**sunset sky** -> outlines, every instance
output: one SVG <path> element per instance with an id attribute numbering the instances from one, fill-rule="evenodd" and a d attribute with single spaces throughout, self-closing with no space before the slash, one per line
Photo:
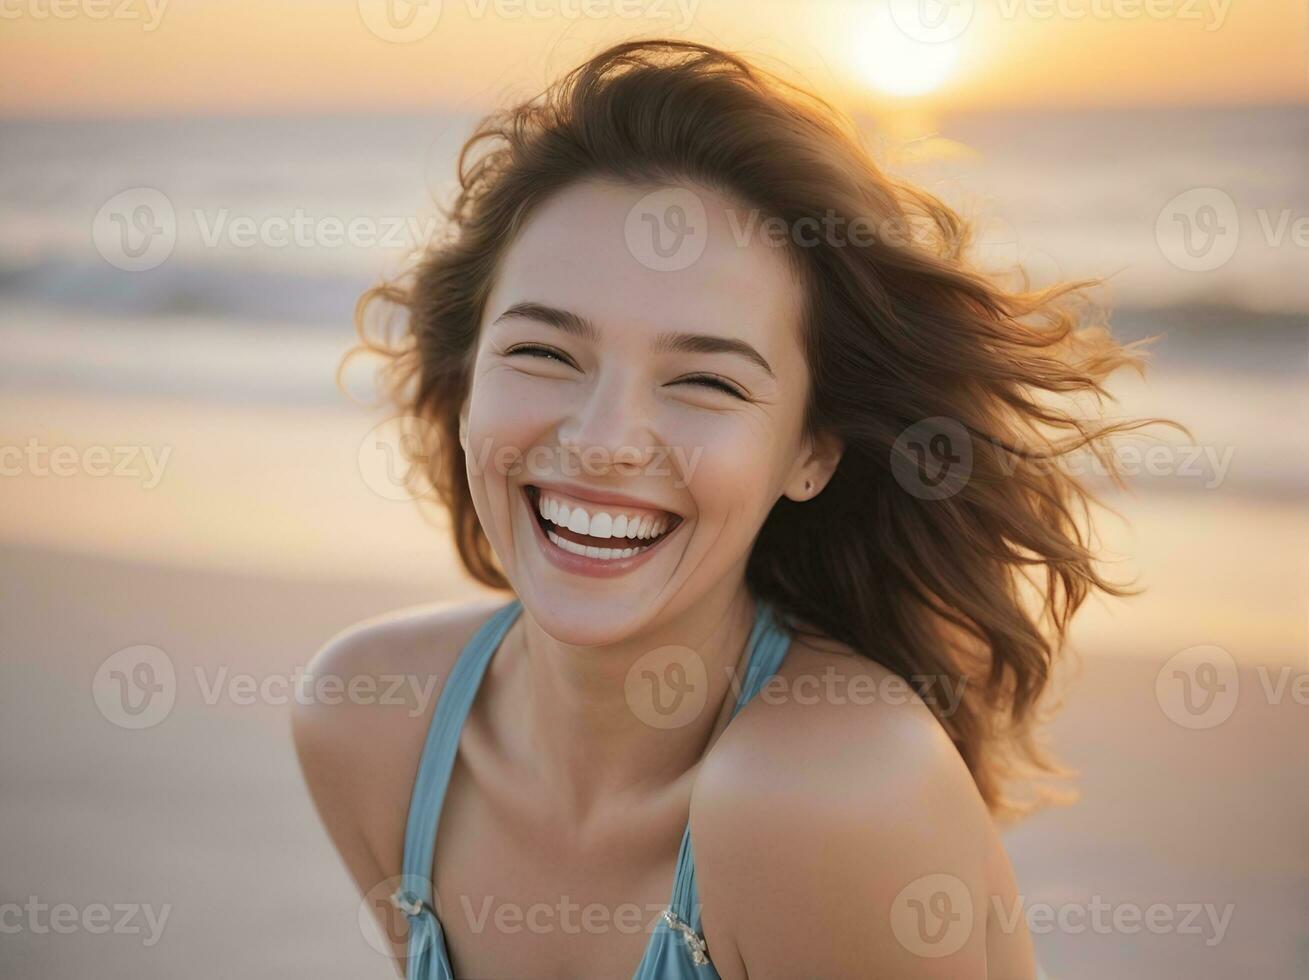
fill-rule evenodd
<path id="1" fill-rule="evenodd" d="M 864 0 L 417 0 L 398 0 L 388 16 L 383 0 L 280 0 L 241 4 L 202 0 L 0 0 L 0 114 L 7 116 L 102 116 L 195 113 L 266 113 L 433 107 L 474 108 L 535 89 L 606 42 L 655 34 L 703 40 L 741 51 L 775 67 L 794 66 L 809 84 L 849 105 L 910 100 L 934 108 L 1290 103 L 1309 103 L 1305 4 L 1296 0 L 958 0 Z M 914 12 L 935 7 L 941 23 L 916 23 Z M 381 34 L 419 32 L 415 41 Z"/>

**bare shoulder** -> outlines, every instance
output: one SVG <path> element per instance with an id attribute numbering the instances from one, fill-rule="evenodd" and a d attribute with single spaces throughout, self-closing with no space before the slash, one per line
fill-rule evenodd
<path id="1" fill-rule="evenodd" d="M 871 806 L 894 795 L 898 804 L 944 791 L 962 795 L 985 809 L 964 763 L 949 737 L 913 685 L 886 668 L 832 641 L 820 641 L 795 638 L 780 669 L 725 731 L 708 756 L 697 781 L 698 800 L 741 792 L 782 794 L 789 798 L 852 800 Z M 949 708 L 956 694 L 948 682 L 927 686 L 927 697 L 936 697 Z"/>
<path id="2" fill-rule="evenodd" d="M 363 892 L 385 876 L 399 872 L 409 795 L 427 730 L 446 678 L 465 644 L 505 599 L 492 597 L 473 601 L 422 606 L 399 610 L 357 624 L 331 637 L 309 662 L 303 688 L 294 705 L 291 722 L 296 749 L 308 788 L 325 826 Z"/>
<path id="3" fill-rule="evenodd" d="M 706 939 L 725 980 L 803 975 L 980 978 L 990 976 L 1029 977 L 1030 937 L 1017 936 L 1018 951 L 998 952 L 987 918 L 993 894 L 1008 898 L 1014 886 L 995 825 L 963 759 L 931 709 L 906 680 L 841 645 L 794 639 L 782 668 L 726 730 L 703 762 L 693 793 L 691 824 Z M 922 696 L 940 698 L 948 711 L 956 692 L 927 685 Z M 918 918 L 949 905 L 943 927 Z"/>
<path id="4" fill-rule="evenodd" d="M 470 601 L 434 603 L 400 609 L 359 622 L 331 637 L 315 654 L 309 666 L 310 671 L 342 675 L 350 673 L 368 673 L 379 669 L 406 670 L 417 668 L 430 669 L 434 658 L 443 658 L 452 663 L 461 648 L 491 614 L 509 600 L 499 597 L 489 597 Z"/>

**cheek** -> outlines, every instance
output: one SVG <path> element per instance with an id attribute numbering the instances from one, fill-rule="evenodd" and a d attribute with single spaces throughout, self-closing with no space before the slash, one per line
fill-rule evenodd
<path id="1" fill-rule="evenodd" d="M 505 478 L 520 476 L 529 450 L 542 442 L 552 414 L 549 386 L 520 374 L 508 371 L 493 371 L 477 379 L 469 405 L 466 454 L 470 481 L 477 481 L 489 485 Z"/>
<path id="2" fill-rule="evenodd" d="M 758 418 L 742 414 L 707 415 L 697 420 L 685 420 L 667 431 L 674 467 L 696 509 L 698 519 L 706 523 L 761 519 L 771 505 L 778 445 L 775 433 Z"/>
<path id="3" fill-rule="evenodd" d="M 521 390 L 521 374 L 516 381 L 510 372 L 491 372 L 475 380 L 468 408 L 465 463 L 470 493 L 481 525 L 495 551 L 504 561 L 513 551 L 513 508 L 517 506 L 515 482 L 530 482 L 524 468 L 524 463 L 535 459 L 531 449 L 543 441 L 543 420 L 549 417 L 542 412 L 540 399 L 527 396 Z"/>

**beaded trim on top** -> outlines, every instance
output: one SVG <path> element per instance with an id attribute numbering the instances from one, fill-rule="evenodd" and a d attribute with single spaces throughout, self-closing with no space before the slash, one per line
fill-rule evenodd
<path id="1" fill-rule="evenodd" d="M 669 907 L 663 911 L 662 917 L 669 926 L 682 935 L 690 951 L 693 963 L 697 965 L 705 965 L 709 963 L 705 940 L 700 936 L 686 923 L 677 916 Z"/>

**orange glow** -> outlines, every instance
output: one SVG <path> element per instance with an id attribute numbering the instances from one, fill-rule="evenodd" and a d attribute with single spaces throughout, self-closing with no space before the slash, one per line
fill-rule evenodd
<path id="1" fill-rule="evenodd" d="M 795 69 L 816 86 L 839 98 L 928 101 L 953 108 L 1029 105 L 1104 106 L 1307 101 L 1304 5 L 1287 3 L 1245 4 L 1222 0 L 1175 1 L 1173 16 L 1105 16 L 1093 12 L 1116 9 L 1113 0 L 1007 0 L 937 5 L 946 10 L 971 8 L 968 24 L 959 36 L 925 45 L 886 32 L 887 14 L 905 16 L 902 0 L 797 5 L 776 0 L 672 0 L 609 3 L 610 17 L 587 18 L 580 0 L 443 0 L 438 21 L 421 37 L 404 43 L 384 39 L 368 27 L 364 12 L 383 0 L 318 4 L 299 0 L 237 6 L 202 0 L 129 0 L 111 7 L 137 16 L 95 18 L 77 10 L 67 19 L 51 17 L 49 0 L 7 0 L 0 40 L 0 113 L 7 115 L 102 115 L 170 113 L 319 111 L 479 106 L 539 88 L 547 79 L 609 41 L 658 34 L 706 40 Z M 619 16 L 633 9 L 658 16 Z"/>

